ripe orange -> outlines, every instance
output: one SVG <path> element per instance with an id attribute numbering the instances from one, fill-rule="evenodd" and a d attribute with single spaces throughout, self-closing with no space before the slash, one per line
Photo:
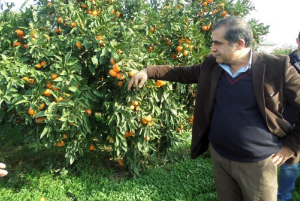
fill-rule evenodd
<path id="1" fill-rule="evenodd" d="M 15 42 L 14 44 L 13 42 L 13 47 L 20 46 L 22 46 L 21 42 Z"/>
<path id="2" fill-rule="evenodd" d="M 33 109 L 29 108 L 28 110 L 28 114 L 31 115 L 35 114 L 35 111 Z"/>
<path id="3" fill-rule="evenodd" d="M 36 64 L 35 66 L 37 69 L 41 69 L 42 66 L 40 64 Z"/>
<path id="4" fill-rule="evenodd" d="M 39 64 L 43 67 L 44 67 L 46 63 L 46 61 L 43 61 Z"/>
<path id="5" fill-rule="evenodd" d="M 116 84 L 120 87 L 122 87 L 123 83 L 123 81 L 118 81 L 118 84 Z"/>
<path id="6" fill-rule="evenodd" d="M 120 68 L 117 64 L 113 64 L 113 70 L 118 73 L 119 71 L 120 73 Z"/>
<path id="7" fill-rule="evenodd" d="M 117 10 L 116 15 L 119 19 L 121 13 L 118 11 Z"/>
<path id="8" fill-rule="evenodd" d="M 49 2 L 48 1 L 47 6 L 49 6 L 53 3 Z"/>
<path id="9" fill-rule="evenodd" d="M 160 87 L 164 86 L 166 82 L 163 80 L 157 80 L 156 82 L 156 86 L 159 87 Z"/>
<path id="10" fill-rule="evenodd" d="M 192 42 L 187 38 L 185 38 L 185 42 L 188 43 Z"/>
<path id="11" fill-rule="evenodd" d="M 212 0 L 206 0 L 208 2 L 206 3 L 210 3 L 214 1 Z"/>
<path id="12" fill-rule="evenodd" d="M 223 11 L 221 14 L 222 17 L 225 18 L 227 14 L 227 11 Z"/>
<path id="13" fill-rule="evenodd" d="M 114 14 L 115 10 L 113 8 L 110 13 L 113 14 Z"/>
<path id="14" fill-rule="evenodd" d="M 55 73 L 54 73 L 52 74 L 51 75 L 51 79 L 54 80 L 59 76 Z"/>
<path id="15" fill-rule="evenodd" d="M 114 58 L 111 58 L 110 61 L 110 63 L 114 65 L 115 63 Z M 95 38 L 100 37 L 100 39 L 97 40 L 101 40 L 101 37 L 99 36 L 98 36 Z"/>
<path id="16" fill-rule="evenodd" d="M 208 27 L 204 25 L 203 24 L 202 29 L 203 31 L 207 31 L 208 29 Z"/>
<path id="17" fill-rule="evenodd" d="M 152 127 L 150 126 L 153 126 L 153 121 L 150 121 L 148 125 L 148 126 Z"/>
<path id="18" fill-rule="evenodd" d="M 144 118 L 141 119 L 142 124 L 147 124 L 149 122 Z"/>
<path id="19" fill-rule="evenodd" d="M 24 34 L 24 32 L 22 30 L 18 29 L 16 31 L 15 29 L 15 33 L 18 35 L 16 36 L 23 36 Z"/>
<path id="20" fill-rule="evenodd" d="M 103 38 L 100 36 L 96 36 L 97 41 L 98 40 L 101 40 Z"/>
<path id="21" fill-rule="evenodd" d="M 37 123 L 40 123 L 45 120 L 45 117 L 39 117 L 41 118 L 37 118 Z"/>
<path id="22" fill-rule="evenodd" d="M 133 101 L 132 104 L 133 106 L 137 106 L 139 104 L 138 101 Z"/>
<path id="23" fill-rule="evenodd" d="M 130 77 L 133 77 L 135 74 L 136 73 L 132 71 L 128 73 L 129 78 Z"/>
<path id="24" fill-rule="evenodd" d="M 40 104 L 38 108 L 40 110 L 44 108 L 45 107 L 45 103 L 44 102 Z"/>
<path id="25" fill-rule="evenodd" d="M 75 46 L 76 45 L 77 48 L 78 46 L 79 50 L 82 46 L 81 47 L 81 42 L 76 42 Z"/>
<path id="26" fill-rule="evenodd" d="M 46 86 L 48 88 L 52 88 L 52 83 L 49 81 L 47 81 Z"/>
<path id="27" fill-rule="evenodd" d="M 110 141 L 111 143 L 114 142 L 113 138 L 111 136 L 109 139 L 109 143 Z"/>
<path id="28" fill-rule="evenodd" d="M 112 69 L 109 71 L 109 75 L 113 77 L 117 77 L 117 73 Z"/>
<path id="29" fill-rule="evenodd" d="M 59 17 L 57 20 L 58 23 L 62 23 L 63 21 L 62 17 Z"/>
<path id="30" fill-rule="evenodd" d="M 135 108 L 135 106 L 134 105 L 130 105 L 129 109 L 130 108 L 132 110 L 136 109 Z"/>
<path id="31" fill-rule="evenodd" d="M 95 148 L 93 144 L 91 144 L 89 148 L 90 152 L 91 151 L 95 150 Z"/>
<path id="32" fill-rule="evenodd" d="M 28 47 L 28 46 L 29 45 L 25 44 L 23 45 L 26 50 Z"/>
<path id="33" fill-rule="evenodd" d="M 83 8 L 87 8 L 87 5 L 85 4 L 81 4 L 80 7 Z"/>
<path id="34" fill-rule="evenodd" d="M 188 52 L 189 51 L 185 50 L 184 49 L 183 56 L 187 56 L 188 54 Z"/>
<path id="35" fill-rule="evenodd" d="M 29 84 L 33 84 L 34 83 L 34 79 L 29 79 L 28 82 Z"/>
<path id="36" fill-rule="evenodd" d="M 56 28 L 55 31 L 57 34 L 61 34 L 62 32 L 62 30 L 58 28 Z"/>
<path id="37" fill-rule="evenodd" d="M 57 146 L 60 147 L 62 147 L 64 145 L 64 141 L 63 140 L 58 142 L 57 141 Z"/>
<path id="38" fill-rule="evenodd" d="M 88 115 L 88 116 L 92 114 L 92 111 L 89 109 L 87 109 L 86 112 Z"/>
<path id="39" fill-rule="evenodd" d="M 155 28 L 153 27 L 151 27 L 150 30 L 153 34 L 155 32 Z"/>
<path id="40" fill-rule="evenodd" d="M 123 167 L 124 166 L 123 161 L 121 158 L 118 162 L 121 167 Z"/>
<path id="41" fill-rule="evenodd" d="M 56 102 L 59 102 L 65 98 L 62 97 L 60 97 L 56 99 Z"/>
<path id="42" fill-rule="evenodd" d="M 122 80 L 126 79 L 125 78 L 124 74 L 122 73 L 117 73 L 117 79 Z"/>
<path id="43" fill-rule="evenodd" d="M 208 6 L 207 5 L 207 2 L 203 2 L 202 5 L 204 7 Z"/>
<path id="44" fill-rule="evenodd" d="M 71 22 L 71 26 L 73 29 L 76 25 L 77 27 L 77 22 L 73 22 L 72 24 Z"/>
<path id="45" fill-rule="evenodd" d="M 50 89 L 46 89 L 42 94 L 45 96 L 50 96 L 51 94 L 51 93 Z"/>
<path id="46" fill-rule="evenodd" d="M 29 80 L 29 77 L 26 76 L 21 79 L 25 80 L 28 84 Z"/>
<path id="47" fill-rule="evenodd" d="M 150 140 L 150 138 L 151 137 L 147 136 L 145 138 L 146 141 Z"/>
<path id="48" fill-rule="evenodd" d="M 63 139 L 67 139 L 67 135 L 65 134 L 63 134 Z"/>
<path id="49" fill-rule="evenodd" d="M 176 48 L 177 52 L 181 52 L 183 48 L 182 46 L 177 46 Z"/>

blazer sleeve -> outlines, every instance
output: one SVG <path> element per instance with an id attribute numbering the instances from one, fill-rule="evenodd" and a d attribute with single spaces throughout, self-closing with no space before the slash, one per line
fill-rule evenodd
<path id="1" fill-rule="evenodd" d="M 296 111 L 297 115 L 295 122 L 295 124 L 291 131 L 285 138 L 283 142 L 284 144 L 285 145 L 295 152 L 299 157 L 300 151 L 300 76 L 299 74 L 294 67 L 289 64 L 289 59 L 287 58 L 286 57 L 285 70 L 284 77 L 285 75 L 284 84 L 284 95 L 286 99 L 286 102 L 290 104 L 293 108 Z"/>

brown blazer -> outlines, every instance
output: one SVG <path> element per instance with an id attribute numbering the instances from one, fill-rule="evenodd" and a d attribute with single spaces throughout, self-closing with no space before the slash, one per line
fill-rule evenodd
<path id="1" fill-rule="evenodd" d="M 290 65 L 288 56 L 279 56 L 260 54 L 253 52 L 253 58 L 251 67 L 252 73 L 254 93 L 261 113 L 271 133 L 284 138 L 283 143 L 296 153 L 294 157 L 288 160 L 288 163 L 294 163 L 298 162 L 298 155 L 300 152 L 300 81 L 300 75 L 296 72 L 295 68 Z M 210 53 L 201 64 L 185 67 L 175 67 L 166 65 L 152 66 L 147 66 L 148 79 L 158 79 L 165 80 L 187 84 L 198 83 L 196 100 L 194 112 L 194 121 L 192 133 L 191 154 L 191 158 L 196 158 L 208 149 L 208 137 L 215 99 L 215 95 L 219 80 L 223 70 L 216 62 L 215 58 Z M 283 119 L 282 114 L 286 100 L 294 108 L 297 113 L 297 118 L 293 129 L 287 121 Z"/>

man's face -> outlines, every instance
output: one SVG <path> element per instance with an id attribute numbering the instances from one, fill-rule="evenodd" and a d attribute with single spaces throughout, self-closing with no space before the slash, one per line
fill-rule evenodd
<path id="1" fill-rule="evenodd" d="M 226 30 L 227 29 L 223 26 L 221 26 L 213 31 L 212 41 L 211 52 L 216 58 L 216 62 L 219 63 L 229 63 L 229 64 L 237 58 L 235 58 L 236 48 L 236 43 L 235 43 L 231 45 L 229 43 L 224 37 Z"/>

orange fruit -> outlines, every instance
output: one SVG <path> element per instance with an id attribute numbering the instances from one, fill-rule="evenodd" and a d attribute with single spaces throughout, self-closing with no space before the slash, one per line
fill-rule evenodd
<path id="1" fill-rule="evenodd" d="M 62 17 L 59 17 L 57 20 L 58 23 L 62 23 L 63 21 Z"/>
<path id="2" fill-rule="evenodd" d="M 114 65 L 115 63 L 114 58 L 111 58 L 110 61 L 110 63 Z M 100 39 L 98 40 L 101 40 L 101 37 L 99 35 Z M 98 37 L 98 36 L 97 35 L 97 37 Z"/>
<path id="3" fill-rule="evenodd" d="M 132 110 L 136 109 L 135 108 L 135 106 L 134 105 L 130 105 L 129 109 L 130 108 Z"/>
<path id="4" fill-rule="evenodd" d="M 149 122 L 144 118 L 141 119 L 142 124 L 147 124 Z"/>
<path id="5" fill-rule="evenodd" d="M 43 61 L 39 64 L 43 67 L 44 67 L 46 63 L 46 61 Z"/>
<path id="6" fill-rule="evenodd" d="M 34 79 L 29 79 L 28 82 L 29 84 L 33 84 L 34 83 Z"/>
<path id="7" fill-rule="evenodd" d="M 117 73 L 112 69 L 109 71 L 109 75 L 113 77 L 117 77 Z"/>
<path id="8" fill-rule="evenodd" d="M 116 15 L 119 19 L 121 13 L 118 11 L 117 10 Z"/>
<path id="9" fill-rule="evenodd" d="M 82 46 L 81 47 L 81 42 L 76 42 L 75 46 L 76 45 L 77 48 L 78 46 L 79 50 Z"/>
<path id="10" fill-rule="evenodd" d="M 71 122 L 68 123 L 70 124 L 68 125 L 73 126 L 73 123 Z"/>
<path id="11" fill-rule="evenodd" d="M 49 6 L 53 3 L 49 2 L 48 1 L 47 6 Z"/>
<path id="12" fill-rule="evenodd" d="M 202 29 L 203 31 L 207 31 L 208 29 L 208 27 L 204 25 L 203 24 Z"/>
<path id="13" fill-rule="evenodd" d="M 29 45 L 25 44 L 23 45 L 26 50 L 28 47 L 28 46 Z"/>
<path id="14" fill-rule="evenodd" d="M 207 5 L 207 2 L 203 2 L 202 5 L 204 7 L 208 6 Z"/>
<path id="15" fill-rule="evenodd" d="M 123 167 L 124 166 L 123 161 L 121 158 L 118 162 L 121 167 Z"/>
<path id="16" fill-rule="evenodd" d="M 28 84 L 29 80 L 29 77 L 26 76 L 21 79 L 25 80 Z"/>
<path id="17" fill-rule="evenodd" d="M 113 8 L 110 13 L 113 14 L 114 14 L 115 10 Z"/>
<path id="18" fill-rule="evenodd" d="M 183 56 L 187 56 L 188 54 L 188 52 L 189 51 L 185 50 L 184 49 Z"/>
<path id="19" fill-rule="evenodd" d="M 152 127 L 150 126 L 153 126 L 153 121 L 150 121 L 148 125 L 148 126 Z"/>
<path id="20" fill-rule="evenodd" d="M 111 136 L 109 139 L 109 142 L 114 142 L 113 138 Z"/>
<path id="21" fill-rule="evenodd" d="M 133 101 L 132 104 L 133 106 L 137 106 L 139 104 L 138 101 Z"/>
<path id="22" fill-rule="evenodd" d="M 177 46 L 176 48 L 177 52 L 181 52 L 183 48 L 182 46 Z"/>
<path id="23" fill-rule="evenodd" d="M 88 115 L 88 116 L 92 114 L 92 111 L 89 109 L 87 109 L 86 112 Z"/>
<path id="24" fill-rule="evenodd" d="M 40 122 L 44 121 L 45 117 L 39 117 L 41 118 L 37 118 L 37 123 L 42 123 Z"/>
<path id="25" fill-rule="evenodd" d="M 96 36 L 97 41 L 98 40 L 101 40 L 103 38 L 100 36 Z M 113 62 L 112 64 L 114 64 Z"/>
<path id="26" fill-rule="evenodd" d="M 187 38 L 185 38 L 185 42 L 188 43 L 192 42 Z"/>
<path id="27" fill-rule="evenodd" d="M 51 94 L 51 93 L 50 89 L 46 89 L 42 94 L 45 96 L 50 96 Z"/>
<path id="28" fill-rule="evenodd" d="M 22 46 L 21 42 L 15 42 L 14 44 L 13 42 L 13 47 L 20 46 Z"/>
<path id="29" fill-rule="evenodd" d="M 150 138 L 151 137 L 147 136 L 145 138 L 146 141 L 150 140 Z"/>
<path id="30" fill-rule="evenodd" d="M 59 102 L 65 98 L 62 97 L 60 97 L 56 99 L 56 102 Z"/>
<path id="31" fill-rule="evenodd" d="M 51 79 L 54 80 L 59 76 L 55 73 L 54 73 L 52 74 L 51 75 Z"/>
<path id="32" fill-rule="evenodd" d="M 35 114 L 35 111 L 33 109 L 29 108 L 28 110 L 28 114 L 31 115 Z"/>
<path id="33" fill-rule="evenodd" d="M 80 7 L 83 8 L 87 8 L 87 5 L 85 4 L 81 4 Z"/>
<path id="34" fill-rule="evenodd" d="M 153 27 L 151 27 L 150 30 L 153 34 L 155 32 L 155 28 Z"/>
<path id="35" fill-rule="evenodd" d="M 40 64 L 36 64 L 35 66 L 37 69 L 41 69 L 42 66 Z"/>
<path id="36" fill-rule="evenodd" d="M 23 36 L 24 34 L 24 32 L 22 30 L 18 29 L 16 31 L 15 29 L 15 33 L 18 35 L 16 36 Z"/>
<path id="37" fill-rule="evenodd" d="M 113 70 L 118 73 L 119 71 L 120 73 L 120 68 L 117 64 L 113 64 Z"/>
<path id="38" fill-rule="evenodd" d="M 48 88 L 52 88 L 52 83 L 49 81 L 47 81 L 46 86 Z"/>
<path id="39" fill-rule="evenodd" d="M 160 87 L 164 86 L 166 82 L 163 80 L 157 80 L 156 82 L 156 86 L 159 87 Z"/>
<path id="40" fill-rule="evenodd" d="M 95 148 L 93 144 L 91 144 L 89 148 L 90 152 L 91 151 L 95 150 Z"/>
<path id="41" fill-rule="evenodd" d="M 98 12 L 95 10 L 93 11 L 92 12 L 91 14 L 95 17 L 98 16 Z"/>
<path id="42" fill-rule="evenodd" d="M 122 80 L 126 79 L 125 78 L 124 74 L 122 73 L 117 73 L 117 79 Z"/>
<path id="43" fill-rule="evenodd" d="M 64 141 L 63 140 L 58 142 L 57 141 L 57 146 L 60 147 L 62 147 L 64 145 Z"/>
<path id="44" fill-rule="evenodd" d="M 222 17 L 225 18 L 227 14 L 227 11 L 223 11 L 221 14 Z"/>
<path id="45" fill-rule="evenodd" d="M 72 24 L 71 22 L 71 26 L 73 29 L 76 25 L 77 27 L 77 22 L 73 22 Z"/>
<path id="46" fill-rule="evenodd" d="M 67 137 L 67 135 L 65 134 L 63 134 L 63 139 L 66 139 Z"/>
<path id="47" fill-rule="evenodd" d="M 62 32 L 62 30 L 58 28 L 56 28 L 55 31 L 57 34 L 61 34 Z"/>
<path id="48" fill-rule="evenodd" d="M 122 81 L 118 81 L 118 84 L 116 84 L 120 87 L 122 87 L 123 83 Z"/>
<path id="49" fill-rule="evenodd" d="M 45 103 L 41 103 L 38 108 L 40 110 L 44 108 L 45 107 Z"/>
<path id="50" fill-rule="evenodd" d="M 132 71 L 128 73 L 129 78 L 130 77 L 133 77 L 135 74 L 136 73 Z"/>

